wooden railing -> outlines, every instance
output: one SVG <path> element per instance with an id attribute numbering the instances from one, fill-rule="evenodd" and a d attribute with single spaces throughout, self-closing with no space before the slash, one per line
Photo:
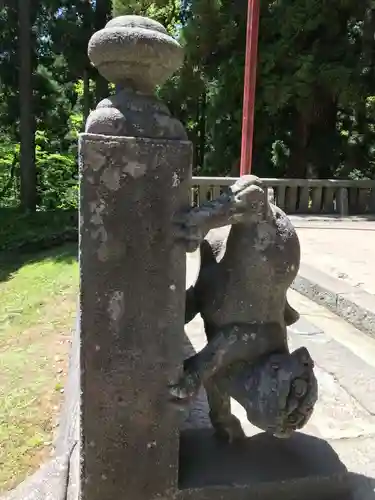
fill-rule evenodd
<path id="1" fill-rule="evenodd" d="M 326 214 L 353 215 L 375 213 L 375 180 L 336 180 L 314 179 L 261 179 L 269 191 L 269 195 L 279 207 L 289 214 Z M 191 193 L 191 200 L 193 205 L 198 205 L 207 200 L 213 199 L 218 196 L 237 180 L 237 178 L 201 177 L 193 177 L 193 185 Z"/>

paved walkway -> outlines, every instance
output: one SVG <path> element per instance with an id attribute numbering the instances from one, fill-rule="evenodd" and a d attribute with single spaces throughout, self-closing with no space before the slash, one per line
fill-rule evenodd
<path id="1" fill-rule="evenodd" d="M 291 217 L 298 230 L 301 243 L 302 255 L 302 262 L 311 266 L 358 289 L 363 290 L 375 296 L 375 220 L 369 220 L 359 217 L 340 219 L 321 217 Z"/>
<path id="2" fill-rule="evenodd" d="M 295 216 L 291 218 L 297 229 L 300 238 L 302 254 L 301 265 L 299 274 L 293 285 L 294 289 L 317 302 L 323 304 L 337 314 L 368 334 L 375 336 L 375 219 L 370 220 L 362 217 L 356 217 L 340 219 L 332 217 L 299 217 Z"/>

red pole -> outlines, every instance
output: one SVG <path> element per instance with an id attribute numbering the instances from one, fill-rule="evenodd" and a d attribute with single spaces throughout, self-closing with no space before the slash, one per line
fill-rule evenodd
<path id="1" fill-rule="evenodd" d="M 250 174 L 252 167 L 253 133 L 254 135 L 254 113 L 255 99 L 256 79 L 258 40 L 260 8 L 260 0 L 248 0 L 247 22 L 246 45 L 244 84 L 243 109 L 242 134 L 241 154 L 240 175 Z"/>

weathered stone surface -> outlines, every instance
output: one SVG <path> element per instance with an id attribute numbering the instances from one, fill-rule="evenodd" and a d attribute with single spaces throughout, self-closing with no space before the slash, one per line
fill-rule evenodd
<path id="1" fill-rule="evenodd" d="M 81 230 L 80 235 L 81 303 L 82 419 L 83 436 L 82 451 L 83 464 L 81 489 L 83 500 L 109 500 L 115 498 L 149 499 L 159 496 L 165 497 L 177 487 L 178 465 L 179 415 L 168 400 L 167 387 L 180 370 L 185 292 L 185 247 L 175 242 L 174 215 L 188 206 L 192 151 L 183 127 L 152 94 L 155 86 L 164 82 L 182 63 L 182 49 L 157 22 L 137 16 L 124 16 L 109 22 L 105 29 L 93 35 L 89 44 L 89 56 L 102 75 L 123 88 L 117 95 L 104 100 L 88 118 L 86 132 L 80 139 L 81 179 Z"/>
<path id="2" fill-rule="evenodd" d="M 310 322 L 302 319 L 289 329 L 288 342 L 293 350 L 301 346 L 306 346 L 312 354 L 316 363 L 315 370 L 319 385 L 319 399 L 315 407 L 313 416 L 304 429 L 304 433 L 323 439 L 332 440 L 375 436 L 375 417 L 373 413 L 373 402 L 375 398 L 375 386 L 372 382 L 375 374 L 375 367 L 367 363 L 350 349 L 334 339 Z M 183 425 L 182 429 L 193 429 L 210 428 L 208 405 L 204 391 L 201 391 L 196 401 L 192 402 L 186 419 Z M 186 327 L 187 336 L 185 347 L 186 358 L 206 344 L 202 319 L 198 317 Z M 246 412 L 232 399 L 232 411 L 240 420 L 247 436 L 252 436 L 260 431 L 246 422 Z M 312 320 L 317 321 L 321 317 L 314 315 Z M 364 348 L 368 349 L 365 343 Z"/>
<path id="3" fill-rule="evenodd" d="M 179 68 L 183 61 L 183 51 L 179 43 L 169 36 L 163 26 L 158 22 L 139 16 L 122 16 L 110 21 L 103 30 L 96 32 L 90 39 L 88 52 L 90 59 L 104 77 L 110 81 L 124 87 L 129 87 L 145 93 L 152 93 L 155 87 L 162 84 Z"/>
<path id="4" fill-rule="evenodd" d="M 167 107 L 152 95 L 154 88 L 163 83 L 181 65 L 183 58 L 182 48 L 166 31 L 160 23 L 140 16 L 121 16 L 110 21 L 104 29 L 94 34 L 89 43 L 89 57 L 102 75 L 123 88 L 120 92 L 103 100 L 88 118 L 85 129 L 86 133 L 114 136 L 141 137 L 180 140 L 187 140 L 186 131 L 180 122 L 171 116 Z"/>
<path id="5" fill-rule="evenodd" d="M 84 472 L 83 498 L 88 500 L 117 498 L 122 496 L 148 499 L 158 494 L 163 494 L 174 486 L 177 475 L 178 453 L 178 415 L 168 403 L 166 388 L 178 371 L 181 360 L 185 280 L 185 258 L 183 245 L 175 245 L 172 222 L 173 214 L 187 205 L 192 146 L 186 142 L 123 138 L 84 135 L 81 139 L 81 266 L 81 311 L 82 409 Z"/>
<path id="6" fill-rule="evenodd" d="M 80 427 L 79 429 L 80 411 L 80 391 L 79 387 L 80 383 L 80 333 L 79 317 L 72 335 L 72 340 L 69 363 L 68 376 L 64 389 L 64 402 L 60 417 L 59 428 L 54 445 L 57 455 L 63 455 L 68 450 L 72 450 L 79 441 Z"/>
<path id="7" fill-rule="evenodd" d="M 171 116 L 167 107 L 153 96 L 141 95 L 125 89 L 114 96 L 110 96 L 99 103 L 96 110 L 91 112 L 86 123 L 86 133 L 114 136 L 143 137 L 158 139 L 185 140 L 187 139 L 186 131 L 180 122 Z"/>
<path id="8" fill-rule="evenodd" d="M 253 176 L 244 176 L 233 184 L 228 191 L 217 198 L 179 215 L 180 237 L 186 240 L 187 250 L 194 251 L 199 245 L 201 254 L 201 269 L 196 283 L 187 293 L 186 322 L 191 321 L 199 312 L 203 319 L 208 342 L 200 352 L 185 360 L 183 375 L 171 389 L 171 394 L 178 400 L 186 401 L 196 395 L 201 385 L 205 385 L 210 407 L 210 417 L 217 434 L 231 441 L 243 437 L 241 425 L 230 412 L 229 396 L 235 398 L 245 407 L 249 421 L 275 436 L 285 437 L 306 424 L 310 417 L 317 398 L 317 385 L 313 370 L 313 362 L 305 348 L 289 353 L 286 336 L 286 326 L 298 320 L 298 313 L 287 303 L 286 294 L 298 271 L 300 258 L 300 248 L 297 234 L 287 216 L 269 201 L 269 196 L 260 179 Z"/>

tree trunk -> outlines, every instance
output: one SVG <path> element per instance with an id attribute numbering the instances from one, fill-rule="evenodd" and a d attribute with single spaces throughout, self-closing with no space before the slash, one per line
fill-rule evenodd
<path id="1" fill-rule="evenodd" d="M 90 77 L 92 77 L 93 68 L 91 66 L 88 57 L 86 57 L 82 72 L 83 90 L 83 128 L 84 130 L 88 115 L 89 115 L 93 105 L 93 98 L 90 87 Z M 80 11 L 83 24 L 83 30 L 87 37 L 87 43 L 93 31 L 93 7 L 90 0 L 86 0 L 80 7 Z"/>
<path id="2" fill-rule="evenodd" d="M 313 125 L 311 134 L 312 138 L 310 145 L 309 159 L 315 167 L 319 178 L 323 179 L 332 178 L 336 171 L 339 164 L 338 156 L 337 152 L 338 148 L 337 115 L 338 109 L 336 97 L 321 92 L 319 98 L 320 106 L 320 110 L 317 121 Z"/>
<path id="3" fill-rule="evenodd" d="M 199 163 L 201 166 L 201 168 L 204 168 L 206 142 L 206 92 L 204 89 L 200 98 L 199 107 L 200 109 L 198 126 L 199 128 Z"/>
<path id="4" fill-rule="evenodd" d="M 32 53 L 33 47 L 31 5 L 32 0 L 18 0 L 19 20 L 19 58 L 20 62 L 19 77 L 20 130 L 20 162 L 21 184 L 21 206 L 24 210 L 31 211 L 35 211 L 37 198 L 36 185 L 35 144 L 35 122 L 32 107 L 33 96 L 32 75 Z"/>
<path id="5" fill-rule="evenodd" d="M 288 178 L 305 178 L 307 169 L 307 148 L 309 137 L 310 128 L 302 112 L 297 111 L 297 116 L 295 120 L 295 127 L 293 135 L 293 142 L 291 149 L 290 159 L 287 166 L 285 176 Z"/>

